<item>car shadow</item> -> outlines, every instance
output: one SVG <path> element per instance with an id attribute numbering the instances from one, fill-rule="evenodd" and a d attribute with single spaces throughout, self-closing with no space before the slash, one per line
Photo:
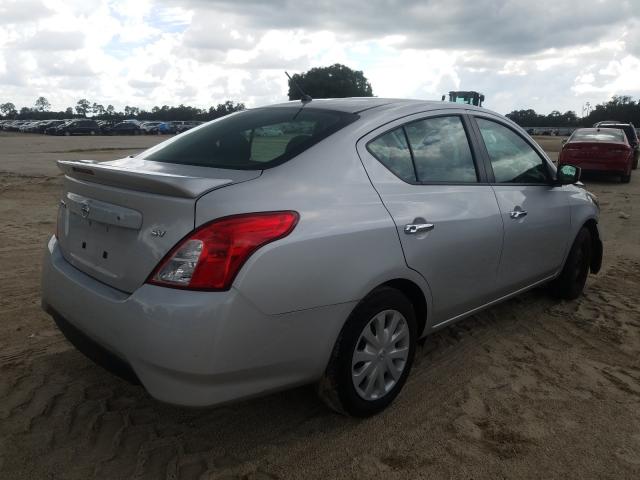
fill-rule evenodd
<path id="1" fill-rule="evenodd" d="M 321 439 L 328 434 L 346 434 L 361 427 L 362 422 L 385 422 L 387 411 L 370 420 L 352 419 L 330 412 L 318 398 L 313 387 L 307 386 L 218 407 L 194 409 L 167 405 L 152 399 L 142 387 L 130 384 L 97 366 L 71 347 L 59 353 L 35 356 L 28 364 L 16 366 L 12 371 L 17 379 L 12 394 L 26 398 L 19 408 L 8 409 L 8 418 L 0 429 L 0 436 L 7 438 L 9 465 L 20 471 L 19 461 L 36 462 L 39 456 L 51 457 L 48 462 L 65 459 L 73 451 L 74 471 L 104 478 L 138 476 L 154 468 L 163 476 L 167 469 L 190 468 L 194 478 L 216 466 L 225 471 L 245 468 L 269 445 L 312 438 Z M 555 304 L 542 289 L 536 289 L 430 335 L 418 347 L 414 367 L 403 394 L 413 397 L 408 391 L 419 389 L 418 396 L 427 403 L 429 392 L 439 390 L 430 380 L 445 358 L 448 364 L 462 363 L 470 346 L 498 341 L 513 324 L 516 312 L 542 312 Z M 30 442 L 28 438 L 37 439 L 44 435 L 51 439 L 43 444 Z M 11 425 L 28 425 L 26 431 Z M 390 409 L 407 407 L 395 404 Z"/>

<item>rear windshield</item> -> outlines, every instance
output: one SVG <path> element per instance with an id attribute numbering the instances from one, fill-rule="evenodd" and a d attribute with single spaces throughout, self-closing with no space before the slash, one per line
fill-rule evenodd
<path id="1" fill-rule="evenodd" d="M 574 133 L 571 139 L 573 141 L 590 141 L 613 142 L 624 142 L 625 139 L 623 130 L 609 128 L 608 129 L 578 130 Z"/>
<path id="2" fill-rule="evenodd" d="M 634 128 L 629 124 L 605 124 L 600 126 L 603 128 L 612 128 L 621 129 L 626 134 L 627 140 L 631 143 L 635 143 L 637 140 L 637 136 Z"/>
<path id="3" fill-rule="evenodd" d="M 258 170 L 273 167 L 290 159 L 359 118 L 356 114 L 306 107 L 291 107 L 261 108 L 242 112 L 225 117 L 188 132 L 142 153 L 140 157 L 153 161 L 204 166 L 219 168 L 249 170 Z"/>

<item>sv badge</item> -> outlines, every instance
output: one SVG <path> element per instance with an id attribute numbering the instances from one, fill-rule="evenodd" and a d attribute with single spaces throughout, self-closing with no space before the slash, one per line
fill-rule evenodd
<path id="1" fill-rule="evenodd" d="M 151 229 L 151 234 L 153 237 L 157 237 L 162 238 L 166 234 L 166 230 L 154 229 L 152 231 Z"/>

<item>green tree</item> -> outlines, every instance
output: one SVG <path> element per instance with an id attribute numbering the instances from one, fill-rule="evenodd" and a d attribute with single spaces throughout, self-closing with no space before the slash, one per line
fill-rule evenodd
<path id="1" fill-rule="evenodd" d="M 10 102 L 5 102 L 7 103 L 0 104 L 0 113 L 1 111 L 4 116 L 11 117 L 15 117 L 13 116 L 17 115 L 16 105 Z"/>
<path id="2" fill-rule="evenodd" d="M 85 99 L 82 99 L 77 102 L 75 109 L 78 114 L 84 116 L 88 113 L 91 107 L 91 105 L 89 101 Z"/>
<path id="3" fill-rule="evenodd" d="M 334 98 L 357 97 L 369 97 L 373 96 L 372 87 L 362 71 L 355 71 L 344 65 L 339 64 L 335 64 L 330 66 L 313 68 L 308 71 L 301 74 L 294 74 L 289 82 L 289 88 L 288 95 L 290 100 L 296 100 L 301 98 L 301 93 L 295 86 L 294 82 L 298 84 L 302 90 L 313 98 Z"/>
<path id="4" fill-rule="evenodd" d="M 215 107 L 210 107 L 206 116 L 206 119 L 210 120 L 224 116 L 235 112 L 245 110 L 245 104 L 240 102 L 236 103 L 227 100 L 224 104 L 219 104 Z"/>
<path id="5" fill-rule="evenodd" d="M 91 110 L 94 116 L 99 116 L 104 115 L 105 111 L 104 105 L 98 104 L 94 102 L 91 108 Z"/>
<path id="6" fill-rule="evenodd" d="M 45 98 L 45 97 L 41 96 L 35 101 L 35 109 L 40 112 L 50 111 L 49 110 L 51 106 L 50 102 Z"/>
<path id="7" fill-rule="evenodd" d="M 127 117 L 134 117 L 138 115 L 140 111 L 140 109 L 136 107 L 132 107 L 127 105 L 124 109 L 124 115 Z"/>

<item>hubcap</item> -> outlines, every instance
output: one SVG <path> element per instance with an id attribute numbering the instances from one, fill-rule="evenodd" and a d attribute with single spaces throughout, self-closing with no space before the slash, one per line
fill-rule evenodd
<path id="1" fill-rule="evenodd" d="M 410 343 L 409 330 L 405 317 L 399 312 L 395 310 L 386 310 L 379 313 L 369 321 L 359 336 L 353 356 L 351 373 L 353 384 L 359 396 L 366 400 L 376 400 L 381 398 L 391 391 L 400 378 L 407 364 Z"/>

